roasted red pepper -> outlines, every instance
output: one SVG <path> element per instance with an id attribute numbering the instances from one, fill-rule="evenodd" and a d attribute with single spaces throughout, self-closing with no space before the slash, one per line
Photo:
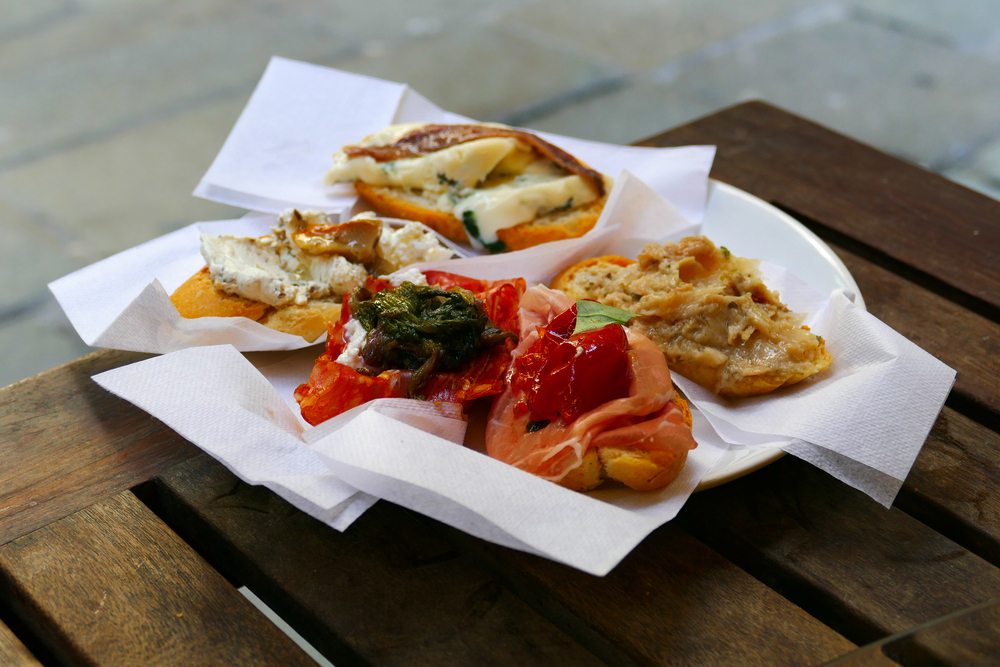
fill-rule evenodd
<path id="1" fill-rule="evenodd" d="M 560 416 L 567 422 L 572 422 L 581 415 L 609 401 L 628 396 L 631 379 L 627 353 L 628 343 L 624 328 L 617 324 L 573 335 L 576 322 L 576 307 L 574 306 L 551 321 L 547 327 L 539 329 L 540 339 L 515 360 L 511 381 L 512 387 L 525 393 L 525 408 L 529 410 L 533 421 L 553 420 Z"/>

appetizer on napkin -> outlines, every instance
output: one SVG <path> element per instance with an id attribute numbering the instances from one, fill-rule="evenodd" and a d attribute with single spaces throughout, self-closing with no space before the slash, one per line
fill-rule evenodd
<path id="1" fill-rule="evenodd" d="M 488 455 L 574 490 L 591 490 L 607 479 L 615 479 L 638 491 L 663 488 L 677 477 L 695 443 L 691 434 L 691 416 L 686 403 L 675 394 L 665 358 L 650 340 L 605 318 L 578 316 L 577 306 L 564 294 L 539 286 L 526 291 L 523 279 L 488 282 L 445 273 L 408 271 L 383 279 L 370 279 L 350 297 L 328 339 L 326 352 L 318 359 L 307 382 L 294 392 L 305 420 L 315 425 L 376 398 L 406 397 L 465 405 L 476 399 L 496 396 L 485 435 Z M 626 323 L 632 314 L 617 311 Z"/>
<path id="2" fill-rule="evenodd" d="M 792 313 L 764 283 L 756 261 L 733 256 L 725 247 L 719 248 L 703 236 L 685 238 L 677 243 L 647 245 L 636 261 L 614 256 L 594 258 L 568 267 L 553 280 L 552 286 L 577 299 L 587 298 L 636 313 L 629 327 L 647 336 L 657 344 L 674 371 L 723 397 L 739 397 L 765 393 L 800 381 L 827 368 L 832 360 L 823 340 L 801 324 L 807 315 Z"/>
<path id="3" fill-rule="evenodd" d="M 325 183 L 353 182 L 358 193 L 383 215 L 420 221 L 452 240 L 466 242 L 490 251 L 517 250 L 556 240 L 581 237 L 597 223 L 613 181 L 590 168 L 568 153 L 532 134 L 497 124 L 441 125 L 414 123 L 390 126 L 335 154 L 332 168 L 325 174 Z"/>
<path id="4" fill-rule="evenodd" d="M 385 279 L 371 278 L 346 301 L 337 324 L 331 325 L 326 351 L 316 362 L 308 381 L 294 392 L 304 419 L 313 426 L 369 401 L 381 398 L 410 398 L 462 404 L 502 392 L 510 352 L 516 341 L 518 305 L 525 288 L 525 280 L 481 281 L 442 272 L 421 273 L 411 269 Z"/>
<path id="5" fill-rule="evenodd" d="M 270 235 L 257 238 L 201 234 L 201 253 L 208 265 L 177 288 L 170 299 L 184 318 L 213 316 L 249 318 L 276 330 L 301 336 L 311 343 L 326 331 L 326 322 L 339 318 L 343 297 L 365 283 L 369 276 L 387 274 L 414 263 L 447 259 L 454 253 L 441 244 L 434 234 L 414 222 L 394 230 L 370 213 L 361 213 L 345 223 L 335 224 L 323 213 L 290 209 L 280 216 Z"/>
<path id="6" fill-rule="evenodd" d="M 515 350 L 506 388 L 493 404 L 485 434 L 488 455 L 572 489 L 588 492 L 607 479 L 615 479 L 636 490 L 662 489 L 676 478 L 686 462 L 688 451 L 696 447 L 691 431 L 691 415 L 686 402 L 675 393 L 666 361 L 654 343 L 642 335 L 622 326 L 633 314 L 618 310 L 618 322 L 605 317 L 586 318 L 581 307 L 591 302 L 575 303 L 562 293 L 539 286 L 528 290 L 521 301 L 521 342 Z"/>

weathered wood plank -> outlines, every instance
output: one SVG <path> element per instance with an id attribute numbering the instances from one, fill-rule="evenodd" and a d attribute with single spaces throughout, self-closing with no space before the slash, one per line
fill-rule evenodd
<path id="1" fill-rule="evenodd" d="M 853 650 L 856 646 L 673 524 L 667 524 L 649 537 L 605 578 L 597 578 L 548 560 L 488 544 L 447 527 L 438 525 L 452 540 L 480 556 L 505 577 L 518 594 L 567 625 L 580 624 L 604 637 L 638 665 L 718 666 L 789 665 L 820 664 Z"/>
<path id="2" fill-rule="evenodd" d="M 646 140 L 645 145 L 672 146 L 709 143 L 719 145 L 712 176 L 741 188 L 769 202 L 783 205 L 998 308 L 1000 301 L 1000 203 L 938 176 L 762 102 L 747 102 Z"/>
<path id="3" fill-rule="evenodd" d="M 1000 596 L 1000 570 L 898 509 L 886 510 L 870 499 L 795 457 L 787 457 L 743 479 L 694 495 L 678 517 L 680 525 L 822 621 L 861 644 Z"/>
<path id="4" fill-rule="evenodd" d="M 361 660 L 374 665 L 599 665 L 600 661 L 476 567 L 400 508 L 384 503 L 377 504 L 342 534 L 306 516 L 267 490 L 243 484 L 211 458 L 202 455 L 165 473 L 155 484 L 156 510 L 179 528 L 186 539 L 245 583 L 337 665 Z"/>
<path id="5" fill-rule="evenodd" d="M 7 667 L 41 667 L 41 665 L 24 645 L 5 624 L 0 623 L 0 665 Z"/>
<path id="6" fill-rule="evenodd" d="M 842 248 L 832 246 L 857 281 L 870 312 L 905 337 L 958 371 L 955 391 L 966 396 L 975 404 L 1000 415 L 1000 338 L 1000 324 L 973 313 L 938 295 L 873 264 Z"/>
<path id="7" fill-rule="evenodd" d="M 67 517 L 0 547 L 0 591 L 38 635 L 49 639 L 52 651 L 59 659 L 73 665 L 177 665 L 181 664 L 284 665 L 308 666 L 316 664 L 131 494 L 126 492 Z"/>
<path id="8" fill-rule="evenodd" d="M 149 355 L 104 350 L 0 390 L 0 545 L 148 479 L 152 475 L 192 456 L 197 450 L 160 422 L 137 408 L 105 391 L 89 378 L 96 373 L 143 359 Z"/>
<path id="9" fill-rule="evenodd" d="M 1000 567 L 1000 487 L 1000 435 L 946 407 L 939 417 L 907 480 L 894 505 Z"/>

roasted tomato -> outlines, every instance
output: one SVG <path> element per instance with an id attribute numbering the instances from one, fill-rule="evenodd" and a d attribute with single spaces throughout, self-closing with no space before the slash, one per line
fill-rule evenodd
<path id="1" fill-rule="evenodd" d="M 345 348 L 343 329 L 350 316 L 349 302 L 345 300 L 340 321 L 328 324 L 329 334 L 326 351 L 317 361 L 307 383 L 300 385 L 295 393 L 303 416 L 310 424 L 318 424 L 356 406 L 378 398 L 406 397 L 413 371 L 403 370 L 386 370 L 373 377 L 360 374 L 350 367 L 335 362 Z M 516 341 L 510 340 L 491 348 L 454 370 L 433 372 L 420 392 L 426 400 L 463 403 L 502 392 L 510 360 L 510 352 Z M 526 285 L 523 279 L 487 282 L 441 272 L 427 272 L 428 283 L 444 288 L 458 286 L 473 291 L 491 322 L 505 331 L 516 332 L 518 328 L 518 306 Z M 372 294 L 391 287 L 386 280 L 371 277 L 365 286 Z"/>
<path id="2" fill-rule="evenodd" d="M 525 393 L 524 409 L 530 410 L 532 421 L 552 420 L 561 415 L 566 422 L 572 422 L 581 415 L 609 401 L 628 396 L 631 379 L 627 354 L 628 344 L 624 327 L 615 323 L 599 329 L 572 335 L 576 320 L 575 306 L 556 317 L 547 327 L 539 329 L 540 339 L 515 360 L 511 380 L 512 387 Z"/>

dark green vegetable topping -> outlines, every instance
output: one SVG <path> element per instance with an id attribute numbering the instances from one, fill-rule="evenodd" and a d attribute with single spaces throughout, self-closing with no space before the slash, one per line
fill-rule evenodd
<path id="1" fill-rule="evenodd" d="M 505 250 L 505 245 L 502 241 L 498 241 L 490 243 L 485 243 L 482 239 L 478 225 L 476 221 L 474 212 L 470 210 L 463 211 L 463 224 L 469 236 L 477 241 L 481 244 L 492 254 L 496 254 Z"/>
<path id="2" fill-rule="evenodd" d="M 454 179 L 448 178 L 446 174 L 442 173 L 438 173 L 437 176 L 439 183 L 448 185 L 453 188 L 458 186 L 458 181 Z"/>
<path id="3" fill-rule="evenodd" d="M 573 198 L 569 197 L 566 202 L 562 205 L 553 209 L 553 211 L 565 211 L 571 209 L 573 206 Z"/>
<path id="4" fill-rule="evenodd" d="M 731 256 L 731 252 L 724 246 L 720 246 L 724 259 L 728 260 Z"/>
<path id="5" fill-rule="evenodd" d="M 376 375 L 389 368 L 414 371 L 408 387 L 409 397 L 416 397 L 435 370 L 453 370 L 482 351 L 511 339 L 516 339 L 516 335 L 502 330 L 489 320 L 480 301 L 470 291 L 457 287 L 447 290 L 404 282 L 400 287 L 384 290 L 374 294 L 362 287 L 355 291 L 349 302 L 351 313 L 369 334 L 360 355 L 364 363 L 358 370 L 361 374 Z"/>
<path id="6" fill-rule="evenodd" d="M 537 421 L 529 421 L 526 428 L 526 433 L 532 433 L 541 430 L 549 424 L 551 420 L 541 420 Z"/>

